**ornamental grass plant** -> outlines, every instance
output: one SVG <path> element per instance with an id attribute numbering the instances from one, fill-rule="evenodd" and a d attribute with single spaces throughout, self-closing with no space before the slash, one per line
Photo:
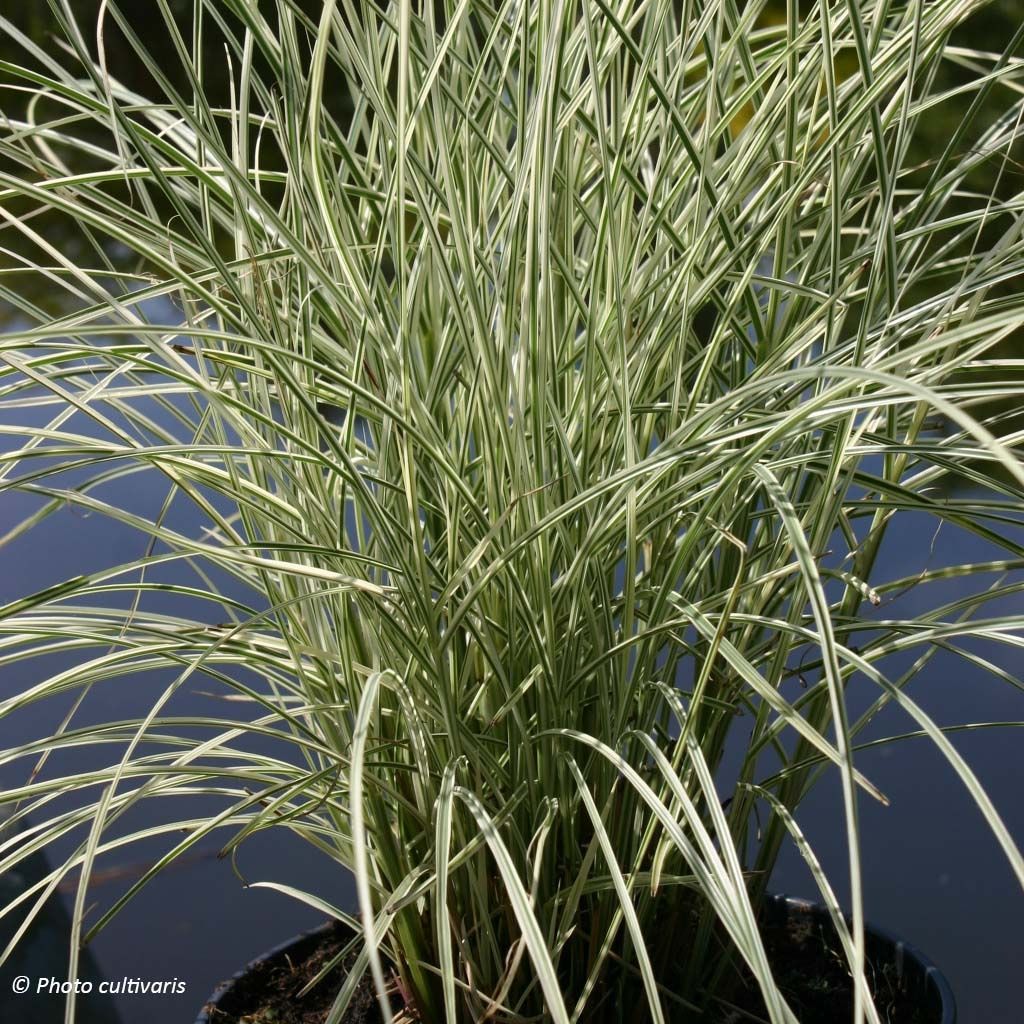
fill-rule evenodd
<path id="1" fill-rule="evenodd" d="M 781 847 L 794 843 L 810 867 L 855 982 L 854 1022 L 882 1022 L 866 967 L 858 807 L 886 797 L 857 766 L 857 744 L 878 713 L 893 710 L 949 760 L 1023 883 L 1024 861 L 998 812 L 948 736 L 906 690 L 938 650 L 953 651 L 1013 687 L 1014 672 L 970 649 L 979 634 L 1014 658 L 1024 620 L 988 608 L 1018 590 L 1024 555 L 1014 533 L 1024 485 L 1015 412 L 1024 391 L 1009 345 L 1024 325 L 1022 198 L 1011 186 L 1020 167 L 1023 78 L 1018 36 L 991 54 L 950 44 L 950 34 L 984 3 L 967 0 L 831 0 L 788 6 L 773 20 L 763 0 L 398 2 L 197 0 L 182 14 L 155 0 L 177 60 L 156 60 L 123 0 L 77 21 L 67 0 L 48 0 L 60 48 L 43 50 L 0 17 L 24 56 L 0 65 L 0 296 L 17 318 L 0 340 L 0 490 L 32 503 L 5 543 L 67 506 L 117 520 L 144 540 L 143 554 L 23 595 L 0 609 L 0 665 L 40 663 L 33 686 L 0 692 L 0 715 L 14 718 L 39 701 L 70 708 L 58 728 L 0 752 L 26 780 L 0 798 L 22 830 L 0 844 L 0 872 L 40 849 L 62 850 L 50 874 L 2 913 L 35 913 L 62 879 L 77 878 L 71 958 L 166 864 L 211 841 L 230 854 L 259 830 L 288 828 L 355 876 L 359 908 L 331 907 L 318 892 L 286 891 L 352 925 L 355 963 L 329 1017 L 340 1021 L 358 984 L 371 978 L 382 1010 L 432 1024 L 721 1020 L 742 975 L 759 991 L 771 1024 L 799 1020 L 768 965 L 758 910 Z M 876 556 L 890 523 L 923 514 L 1001 546 L 1002 558 L 893 578 Z M 826 878 L 798 824 L 801 799 L 823 778 L 838 778 L 848 862 L 841 880 Z M 166 853 L 114 903 L 86 918 L 88 882 L 98 864 L 133 841 L 160 837 Z M 89 726 L 76 717 L 95 687 L 150 687 L 148 714 Z M 972 596 L 893 618 L 885 610 L 893 595 L 956 576 Z M 915 149 L 920 126 L 953 101 L 967 114 L 940 152 Z M 191 686 L 229 696 L 201 719 L 171 715 L 175 693 Z M 102 767 L 79 773 L 51 770 L 65 750 L 100 750 Z M 123 500 L 126 484 L 162 495 L 157 513 L 142 516 Z M 133 808 L 160 799 L 162 824 L 123 830 Z M 121 83 L 126 53 L 146 69 L 145 94 Z M 192 508 L 204 529 L 176 528 L 179 508 Z M 189 794 L 220 810 L 178 814 Z M 1005 113 L 981 128 L 975 113 L 997 103 Z M 205 87 L 214 69 L 231 85 L 222 97 Z M 944 85 L 948 65 L 968 73 L 966 84 Z M 848 925 L 835 892 L 850 891 Z M 1001 187 L 978 192 L 981 170 Z"/>

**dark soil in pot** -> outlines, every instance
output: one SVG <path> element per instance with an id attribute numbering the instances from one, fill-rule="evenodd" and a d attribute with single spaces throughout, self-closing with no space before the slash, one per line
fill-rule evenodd
<path id="1" fill-rule="evenodd" d="M 762 916 L 762 931 L 766 952 L 780 988 L 801 1024 L 836 1024 L 852 1018 L 853 987 L 842 949 L 826 910 L 821 906 L 782 896 L 770 896 Z M 881 930 L 869 927 L 866 936 L 869 983 L 882 1024 L 956 1024 L 953 996 L 944 978 L 921 952 Z M 715 1024 L 739 1024 L 751 1019 L 738 1011 L 754 1015 L 753 1019 L 766 1020 L 768 1016 L 758 992 L 750 985 L 735 996 L 736 1012 L 714 1017 Z"/>
<path id="2" fill-rule="evenodd" d="M 328 924 L 263 956 L 218 989 L 201 1014 L 196 1024 L 322 1024 L 355 956 L 340 965 L 322 982 L 300 1000 L 295 996 L 352 937 L 344 926 Z M 768 899 L 763 916 L 762 936 L 778 982 L 801 1024 L 834 1024 L 850 1019 L 852 1012 L 852 985 L 825 909 L 803 901 L 777 896 Z M 869 977 L 880 1019 L 887 1024 L 956 1024 L 951 990 L 937 969 L 920 951 L 873 927 L 867 934 Z M 710 1024 L 738 1024 L 768 1020 L 758 993 L 751 987 L 734 993 L 729 1004 L 703 1018 Z M 368 973 L 352 1000 L 343 1024 L 380 1024 L 380 1014 Z"/>
<path id="3" fill-rule="evenodd" d="M 218 988 L 201 1013 L 196 1024 L 323 1024 L 351 966 L 356 958 L 354 953 L 337 965 L 327 976 L 302 998 L 296 996 L 351 940 L 352 932 L 342 925 L 328 924 L 291 941 L 253 961 L 240 973 Z M 380 1013 L 372 984 L 368 975 L 351 1000 L 345 1020 L 347 1024 L 380 1024 Z"/>

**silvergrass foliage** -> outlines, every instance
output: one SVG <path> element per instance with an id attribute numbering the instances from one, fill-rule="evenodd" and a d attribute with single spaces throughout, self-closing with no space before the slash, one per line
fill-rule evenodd
<path id="1" fill-rule="evenodd" d="M 855 764 L 861 731 L 892 704 L 950 761 L 1024 883 L 1024 860 L 969 766 L 906 688 L 939 648 L 956 652 L 1014 686 L 1013 673 L 970 652 L 974 633 L 1017 654 L 1022 620 L 985 611 L 1016 589 L 1024 560 L 1011 509 L 1024 498 L 1024 470 L 999 402 L 1020 403 L 1019 363 L 992 353 L 1024 324 L 1022 196 L 977 195 L 963 184 L 984 163 L 1010 174 L 1021 133 L 1024 73 L 1011 52 L 946 52 L 948 34 L 984 4 L 967 0 L 820 0 L 767 20 L 764 1 L 400 2 L 197 0 L 184 24 L 156 0 L 177 62 L 152 58 L 125 3 L 103 2 L 97 23 L 77 23 L 66 0 L 49 0 L 62 48 L 44 52 L 0 18 L 25 57 L 0 64 L 2 295 L 19 321 L 0 341 L 0 488 L 37 501 L 5 543 L 67 506 L 116 519 L 148 539 L 144 555 L 24 596 L 0 610 L 0 665 L 69 654 L 65 667 L 0 700 L 4 717 L 42 700 L 73 700 L 60 728 L 0 753 L 25 766 L 26 782 L 1 798 L 29 828 L 0 846 L 0 871 L 40 848 L 70 850 L 18 906 L 35 911 L 66 877 L 78 877 L 71 959 L 163 867 L 216 833 L 229 854 L 259 829 L 287 827 L 356 875 L 356 918 L 311 893 L 278 887 L 354 925 L 359 959 L 329 1018 L 339 1021 L 358 980 L 372 975 L 386 1019 L 395 983 L 423 1022 L 720 1020 L 744 968 L 774 1024 L 798 1019 L 769 968 L 756 909 L 781 846 L 793 841 L 810 865 L 857 983 L 853 1021 L 879 1021 L 866 975 L 857 806 L 886 798 Z M 892 579 L 877 557 L 888 525 L 902 515 L 926 516 L 1001 546 L 1005 557 Z M 852 909 L 850 926 L 797 823 L 800 800 L 825 773 L 840 779 Z M 949 97 L 933 85 L 943 60 L 970 66 L 974 110 L 998 101 L 1005 114 L 980 129 L 972 119 L 922 165 L 914 133 Z M 154 836 L 168 845 L 155 867 L 86 927 L 87 882 L 98 858 Z M 136 682 L 167 668 L 145 717 L 79 727 L 75 711 L 97 681 Z M 118 824 L 139 802 L 191 794 L 219 798 L 221 811 L 125 831 Z M 892 596 L 952 575 L 974 582 L 973 596 L 900 619 L 885 612 Z M 183 686 L 230 692 L 239 716 L 176 717 L 167 710 Z M 74 775 L 30 770 L 44 759 L 83 745 L 106 750 L 105 767 Z M 134 513 L 122 495 L 133 480 L 167 495 L 157 515 Z M 124 51 L 144 64 L 152 89 L 137 95 L 116 74 Z M 212 62 L 228 62 L 229 95 L 217 99 L 203 87 Z M 191 505 L 208 530 L 178 530 L 171 509 Z M 55 220 L 76 229 L 74 254 L 44 230 Z M 850 701 L 853 677 L 875 697 Z"/>

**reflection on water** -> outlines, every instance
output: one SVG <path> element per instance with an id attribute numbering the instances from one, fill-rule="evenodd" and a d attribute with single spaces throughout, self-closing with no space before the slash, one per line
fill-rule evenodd
<path id="1" fill-rule="evenodd" d="M 0 968 L 0 1021 L 16 1021 L 20 1024 L 51 1024 L 62 1019 L 64 1000 L 59 987 L 68 977 L 70 917 L 60 894 L 52 894 L 13 954 Z M 93 989 L 78 1015 L 78 1024 L 118 1024 L 119 1018 L 110 996 L 100 991 L 101 984 L 106 980 L 99 970 L 91 951 L 87 949 L 81 954 L 76 974 L 79 980 Z M 43 852 L 37 852 L 20 864 L 17 870 L 0 874 L 0 906 L 6 906 L 23 896 L 28 889 L 49 874 L 50 867 Z M 6 948 L 24 921 L 24 912 L 9 915 L 0 920 L 0 949 Z M 17 824 L 0 824 L 0 841 L 6 841 L 18 828 Z M 14 985 L 16 978 L 29 978 L 31 987 L 26 993 L 18 993 Z M 7 820 L 8 812 L 0 814 L 0 821 Z"/>

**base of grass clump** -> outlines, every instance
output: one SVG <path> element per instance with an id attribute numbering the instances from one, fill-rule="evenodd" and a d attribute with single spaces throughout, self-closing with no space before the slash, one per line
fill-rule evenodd
<path id="1" fill-rule="evenodd" d="M 196 1024 L 323 1024 L 356 956 L 350 954 L 304 996 L 298 994 L 351 942 L 352 932 L 342 924 L 332 923 L 306 934 L 255 962 L 219 990 L 204 1008 Z M 827 1024 L 852 1019 L 853 991 L 850 974 L 832 927 L 821 907 L 771 896 L 760 918 L 761 936 L 779 988 L 801 1024 Z M 868 978 L 880 1020 L 888 1024 L 953 1024 L 953 1001 L 933 966 L 917 951 L 876 930 L 868 932 Z M 717 999 L 704 1014 L 689 1013 L 665 1000 L 666 1017 L 675 1024 L 743 1024 L 766 1021 L 769 1017 L 753 978 L 744 971 L 717 990 L 729 996 Z M 646 1024 L 645 1006 L 638 990 L 633 999 L 628 990 L 616 998 L 602 999 L 587 1018 L 591 1024 Z M 355 990 L 341 1024 L 380 1024 L 381 1014 L 369 972 Z M 397 1022 L 416 1020 L 396 992 L 392 1003 Z"/>

